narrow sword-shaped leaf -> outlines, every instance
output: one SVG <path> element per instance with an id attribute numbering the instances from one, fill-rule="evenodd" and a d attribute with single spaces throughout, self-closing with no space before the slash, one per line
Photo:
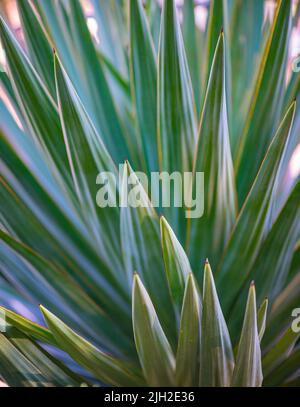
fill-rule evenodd
<path id="1" fill-rule="evenodd" d="M 196 133 L 196 119 L 192 88 L 180 27 L 174 0 L 165 0 L 163 5 L 160 40 L 160 46 L 158 64 L 158 101 L 159 121 L 158 128 L 159 136 L 160 166 L 162 170 L 173 172 L 174 171 L 191 171 L 192 167 L 192 153 L 195 145 Z"/>
<path id="2" fill-rule="evenodd" d="M 55 363 L 53 358 L 23 335 L 22 335 L 15 329 L 10 326 L 5 334 L 0 333 L 0 374 L 9 386 L 16 387 L 33 387 L 66 386 L 79 386 L 81 381 L 74 381 L 71 373 L 69 377 L 60 366 Z"/>
<path id="3" fill-rule="evenodd" d="M 247 278 L 256 281 L 258 302 L 267 296 L 273 301 L 280 293 L 286 284 L 288 273 L 291 263 L 295 245 L 299 235 L 300 227 L 300 209 L 299 205 L 300 197 L 300 182 L 298 182 L 289 197 L 279 216 L 263 242 L 260 248 L 256 259 Z M 245 288 L 239 293 L 239 298 L 232 309 L 232 313 L 235 317 L 234 321 L 236 330 L 242 317 L 238 312 L 246 295 Z M 233 327 L 231 322 L 230 327 Z"/>
<path id="4" fill-rule="evenodd" d="M 266 44 L 253 94 L 249 112 L 245 126 L 239 145 L 235 159 L 235 167 L 237 175 L 237 185 L 240 205 L 242 205 L 250 189 L 265 155 L 272 136 L 280 118 L 283 101 L 287 51 L 291 25 L 291 0 L 280 0 L 277 5 L 276 13 L 268 40 Z"/>
<path id="5" fill-rule="evenodd" d="M 59 361 L 31 340 L 17 329 L 9 325 L 6 333 L 0 333 L 0 374 L 11 387 L 39 387 L 72 386 L 78 386 L 85 380 L 72 372 Z"/>
<path id="6" fill-rule="evenodd" d="M 112 343 L 114 336 L 118 334 L 121 344 L 124 339 L 123 334 L 111 324 L 110 319 L 104 314 L 102 309 L 89 297 L 81 285 L 75 282 L 77 281 L 63 269 L 53 262 L 48 261 L 25 245 L 19 242 L 0 230 L 0 240 L 10 247 L 14 252 L 19 254 L 25 262 L 25 264 L 21 263 L 22 272 L 18 271 L 18 267 L 14 266 L 15 274 L 14 283 L 25 290 L 34 301 L 39 303 L 42 301 L 55 310 L 65 316 L 66 319 L 79 327 L 81 332 L 92 338 L 96 334 L 100 341 L 106 343 Z M 2 257 L 0 265 L 9 270 L 13 268 L 7 261 L 2 251 Z M 78 315 L 83 313 L 89 317 L 89 323 L 80 319 Z M 7 256 L 13 256 L 10 251 Z M 9 273 L 5 272 L 3 273 L 7 277 Z M 102 324 L 101 328 L 98 326 Z"/>
<path id="7" fill-rule="evenodd" d="M 135 386 L 140 385 L 144 382 L 133 367 L 110 356 L 101 351 L 76 333 L 50 312 L 41 306 L 41 310 L 44 316 L 46 322 L 56 341 L 64 351 L 68 353 L 76 362 L 94 374 L 96 378 L 109 384 L 116 386 Z"/>
<path id="8" fill-rule="evenodd" d="M 38 75 L 1 17 L 0 22 L 0 31 L 1 39 L 6 55 L 8 64 L 8 68 L 14 90 L 21 110 L 27 126 L 35 140 L 46 155 L 48 161 L 56 163 L 55 174 L 63 175 L 63 178 L 69 186 L 70 178 L 70 172 L 67 163 L 67 156 L 58 115 L 57 107 Z"/>
<path id="9" fill-rule="evenodd" d="M 208 80 L 209 72 L 210 72 L 215 51 L 221 30 L 223 29 L 224 23 L 224 11 L 223 0 L 217 1 L 219 0 L 211 0 L 210 5 L 209 12 L 209 16 L 207 37 L 206 52 L 206 78 L 205 82 L 209 81 Z"/>
<path id="10" fill-rule="evenodd" d="M 98 59 L 97 53 L 87 26 L 85 18 L 80 2 L 67 0 L 66 2 L 47 2 L 35 0 L 44 18 L 58 54 L 87 111 L 103 140 L 113 159 L 118 163 L 123 161 L 129 154 L 122 126 L 101 64 Z M 79 58 L 74 58 L 75 54 Z"/>
<path id="11" fill-rule="evenodd" d="M 300 96 L 296 101 L 295 118 L 291 129 L 291 133 L 283 156 L 281 162 L 279 172 L 277 176 L 276 182 L 273 194 L 272 202 L 272 209 L 269 222 L 270 228 L 274 223 L 286 203 L 296 184 L 299 179 L 299 177 L 293 175 L 292 164 L 295 159 L 296 149 L 300 141 L 300 106 L 297 101 L 298 99 L 300 104 Z M 286 180 L 289 179 L 289 182 Z"/>
<path id="12" fill-rule="evenodd" d="M 229 334 L 219 301 L 210 265 L 206 262 L 204 271 L 203 294 L 203 304 L 202 313 L 200 355 L 200 386 L 219 387 L 217 386 L 226 387 L 230 386 L 234 363 L 233 351 Z"/>
<path id="13" fill-rule="evenodd" d="M 0 371 L 1 376 L 6 382 L 9 386 L 24 387 L 31 387 L 38 386 L 40 387 L 48 385 L 40 371 L 28 360 L 25 357 L 16 347 L 12 345 L 8 339 L 0 332 L 0 360 L 1 364 Z"/>
<path id="14" fill-rule="evenodd" d="M 249 110 L 249 105 L 251 101 L 251 93 L 246 89 L 252 89 L 259 65 L 260 59 L 265 37 L 262 30 L 257 28 L 263 26 L 264 12 L 264 2 L 260 1 L 246 0 L 234 0 L 233 5 L 232 16 L 229 22 L 229 42 L 231 73 L 232 95 L 232 106 L 231 129 L 230 134 L 233 158 L 235 157 L 240 135 L 243 129 Z"/>
<path id="15" fill-rule="evenodd" d="M 12 325 L 19 330 L 23 332 L 33 338 L 33 339 L 48 343 L 54 346 L 58 346 L 52 334 L 49 330 L 44 327 L 33 322 L 28 319 L 21 316 L 12 311 L 2 307 L 0 309 L 3 313 L 5 315 L 5 319 L 7 323 Z"/>
<path id="16" fill-rule="evenodd" d="M 165 0 L 163 6 L 161 22 L 160 42 L 158 60 L 158 141 L 159 161 L 160 171 L 167 172 L 171 175 L 174 172 L 183 174 L 183 172 L 192 172 L 192 166 L 193 153 L 195 145 L 197 121 L 193 95 L 192 85 L 188 68 L 184 47 L 180 25 L 174 0 Z M 164 213 L 177 236 L 184 236 L 186 225 L 182 207 L 176 207 L 175 203 L 171 203 L 171 206 L 164 208 Z M 176 194 L 180 195 L 172 182 L 170 194 L 171 197 Z"/>
<path id="17" fill-rule="evenodd" d="M 144 155 L 146 160 L 148 173 L 158 170 L 157 132 L 157 84 L 156 57 L 151 35 L 146 17 L 141 0 L 130 0 L 130 53 L 132 84 L 132 92 L 134 97 L 137 115 L 143 146 Z"/>
<path id="18" fill-rule="evenodd" d="M 1 214 L 5 214 L 6 223 L 18 238 L 48 259 L 55 260 L 64 269 L 71 273 L 74 278 L 93 299 L 104 308 L 108 307 L 112 311 L 114 307 L 114 302 L 119 295 L 112 284 L 108 284 L 106 278 L 111 279 L 111 274 L 93 247 L 88 241 L 86 233 L 79 224 L 66 213 L 50 196 L 16 154 L 3 137 L 0 137 L 1 172 L 0 183 L 0 200 Z M 125 318 L 124 312 L 128 314 L 128 302 L 122 298 L 119 310 L 114 314 L 119 316 L 121 312 Z M 106 307 L 102 301 L 105 296 L 107 300 Z M 27 233 L 30 224 L 31 233 Z M 123 327 L 126 331 L 126 322 Z M 43 243 L 47 240 L 47 246 Z M 123 291 L 125 287 L 120 290 Z"/>
<path id="19" fill-rule="evenodd" d="M 261 361 L 261 353 L 259 336 L 257 324 L 256 297 L 254 284 L 251 284 L 248 297 L 244 320 L 235 366 L 232 379 L 232 386 L 237 387 L 261 387 L 263 379 Z"/>
<path id="20" fill-rule="evenodd" d="M 80 61 L 82 65 L 81 68 L 85 73 L 83 81 L 84 85 L 89 91 L 89 97 L 92 104 L 92 118 L 98 129 L 106 145 L 114 160 L 118 163 L 122 162 L 125 158 L 129 156 L 128 151 L 128 141 L 131 135 L 125 136 L 117 111 L 116 106 L 113 99 L 101 65 L 98 60 L 94 45 L 91 38 L 80 3 L 67 0 L 70 10 L 71 30 L 74 41 L 74 45 L 81 55 Z M 94 85 L 94 89 L 90 88 Z"/>
<path id="21" fill-rule="evenodd" d="M 175 364 L 175 358 L 169 343 L 161 326 L 150 298 L 138 275 L 135 275 L 133 281 L 133 290 L 132 311 L 133 327 L 136 346 L 143 372 L 149 386 L 170 386 L 174 385 Z"/>
<path id="22" fill-rule="evenodd" d="M 83 215 L 91 234 L 95 237 L 97 244 L 97 248 L 103 256 L 103 259 L 113 272 L 117 273 L 116 282 L 119 281 L 122 285 L 122 265 L 117 255 L 120 251 L 120 242 L 117 238 L 119 229 L 119 209 L 111 207 L 99 208 L 96 201 L 97 195 L 97 184 L 98 174 L 105 173 L 110 173 L 117 183 L 118 174 L 114 163 L 86 112 L 73 87 L 66 73 L 62 67 L 56 55 L 55 56 L 55 75 L 56 87 L 59 110 L 68 157 L 75 189 L 79 202 L 83 210 Z M 117 193 L 117 184 L 114 191 L 112 186 L 108 183 L 108 193 L 115 201 Z M 106 178 L 101 181 L 106 182 Z"/>
<path id="23" fill-rule="evenodd" d="M 92 301 L 87 295 L 82 288 L 77 285 L 75 289 L 68 282 L 66 288 L 63 278 L 58 289 L 60 279 L 57 278 L 56 287 L 53 283 L 53 277 L 48 283 L 39 272 L 30 264 L 10 251 L 7 256 L 0 244 L 0 262 L 1 274 L 6 278 L 10 285 L 17 287 L 22 296 L 18 295 L 1 283 L 1 302 L 6 308 L 11 309 L 37 323 L 41 324 L 42 320 L 36 304 L 44 302 L 59 315 L 63 317 L 67 323 L 72 326 L 76 326 L 81 335 L 92 341 L 99 346 L 119 356 L 123 357 L 136 354 L 132 343 L 131 331 L 127 338 L 123 330 L 114 323 L 108 315 L 104 314 L 102 309 Z M 21 330 L 28 335 L 28 332 L 16 325 Z M 30 305 L 24 298 L 31 300 Z M 84 321 L 80 316 L 85 315 Z M 66 293 L 65 297 L 62 296 Z"/>
<path id="24" fill-rule="evenodd" d="M 224 33 L 220 34 L 216 48 L 200 121 L 200 125 L 194 159 L 194 177 L 196 172 L 204 172 L 205 183 L 204 188 L 204 213 L 202 217 L 195 219 L 189 219 L 191 227 L 191 236 L 190 240 L 192 261 L 193 265 L 204 262 L 206 257 L 210 256 L 216 266 L 232 228 L 236 217 L 236 199 L 235 180 L 230 149 L 226 102 Z"/>
<path id="25" fill-rule="evenodd" d="M 25 37 L 30 59 L 54 99 L 56 98 L 53 63 L 53 55 L 51 45 L 51 43 L 47 37 L 45 32 L 40 24 L 36 15 L 31 5 L 30 1 L 24 0 L 19 0 L 17 4 L 23 31 Z"/>
<path id="26" fill-rule="evenodd" d="M 187 279 L 189 274 L 192 272 L 189 261 L 185 252 L 175 235 L 172 229 L 164 217 L 161 217 L 160 222 L 161 237 L 163 254 L 166 271 L 169 285 L 174 302 L 180 311 L 181 308 Z"/>
<path id="27" fill-rule="evenodd" d="M 229 310 L 237 296 L 238 292 L 248 276 L 257 255 L 263 239 L 266 233 L 266 226 L 268 223 L 268 217 L 272 203 L 271 199 L 276 177 L 289 135 L 293 121 L 295 109 L 295 103 L 293 103 L 288 110 L 271 144 L 250 192 L 244 205 L 239 215 L 219 268 L 217 276 L 217 285 L 220 289 L 221 293 L 225 293 L 224 297 L 223 306 L 225 314 L 228 314 Z"/>
<path id="28" fill-rule="evenodd" d="M 185 0 L 183 6 L 183 15 L 182 30 L 183 36 L 187 59 L 191 76 L 197 111 L 198 116 L 200 115 L 200 111 L 201 79 L 201 67 L 203 60 L 200 66 L 200 59 L 199 50 L 202 49 L 198 46 L 197 29 L 195 19 L 195 5 L 193 1 Z"/>
<path id="29" fill-rule="evenodd" d="M 137 271 L 143 280 L 147 290 L 156 308 L 160 321 L 173 346 L 176 335 L 175 329 L 176 323 L 173 305 L 169 291 L 168 284 L 163 262 L 159 228 L 159 219 L 143 187 L 138 178 L 138 174 L 134 173 L 128 162 L 126 162 L 121 175 L 120 195 L 121 199 L 121 234 L 122 254 L 129 284 L 132 284 L 133 273 Z"/>
<path id="30" fill-rule="evenodd" d="M 271 301 L 278 296 L 284 287 L 288 276 L 288 272 L 291 264 L 295 245 L 298 239 L 300 231 L 300 182 L 299 180 L 290 195 L 278 218 L 271 229 L 264 242 L 261 248 L 257 259 L 254 264 L 253 268 L 254 272 L 253 277 L 259 286 L 260 298 L 264 295 L 269 295 Z"/>
<path id="31" fill-rule="evenodd" d="M 201 316 L 202 306 L 197 284 L 192 273 L 190 273 L 187 279 L 185 289 L 181 315 L 180 329 L 176 359 L 176 386 L 197 386 L 199 382 L 199 370 L 198 372 L 201 328 Z"/>
<path id="32" fill-rule="evenodd" d="M 79 386 L 85 382 L 87 386 L 90 385 L 89 380 L 73 372 L 63 363 L 46 350 L 42 348 L 39 344 L 33 341 L 29 338 L 24 333 L 13 327 L 10 327 L 6 333 L 7 338 L 10 340 L 11 344 L 15 346 L 41 373 L 41 377 L 47 386 L 72 386 Z M 60 357 L 61 354 L 57 353 Z"/>

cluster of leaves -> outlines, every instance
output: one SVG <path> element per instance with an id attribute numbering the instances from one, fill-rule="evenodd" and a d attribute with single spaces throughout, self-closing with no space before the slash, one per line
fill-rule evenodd
<path id="1" fill-rule="evenodd" d="M 0 303 L 4 306 L 8 329 L 0 335 L 0 376 L 10 385 L 77 385 L 95 381 L 116 386 L 145 385 L 255 386 L 299 384 L 300 347 L 297 343 L 299 335 L 291 330 L 291 313 L 300 300 L 299 240 L 300 234 L 300 182 L 296 180 L 289 188 L 285 184 L 290 158 L 299 140 L 299 75 L 293 73 L 286 84 L 288 47 L 292 28 L 298 21 L 300 6 L 293 16 L 291 0 L 278 0 L 273 21 L 263 22 L 264 1 L 242 0 L 211 0 L 206 32 L 196 29 L 193 1 L 184 0 L 182 26 L 173 0 L 165 0 L 161 11 L 156 1 L 126 0 L 114 1 L 92 0 L 100 41 L 91 37 L 79 0 L 17 0 L 27 48 L 23 50 L 2 18 L 0 24 L 1 41 L 7 60 L 6 72 L 1 72 L 1 86 L 15 114 L 1 100 L 0 155 Z M 99 209 L 96 204 L 96 175 L 104 170 L 121 177 L 117 195 L 124 195 L 123 180 L 137 170 L 149 173 L 156 171 L 201 171 L 205 173 L 205 215 L 199 219 L 185 219 L 185 208 L 165 208 L 160 219 L 153 207 Z M 42 311 L 48 328 L 44 328 L 37 304 L 43 304 Z M 122 175 L 116 166 L 126 160 Z M 207 256 L 215 273 L 214 279 L 208 262 L 203 267 Z M 144 192 L 142 199 L 148 203 L 149 197 Z"/>

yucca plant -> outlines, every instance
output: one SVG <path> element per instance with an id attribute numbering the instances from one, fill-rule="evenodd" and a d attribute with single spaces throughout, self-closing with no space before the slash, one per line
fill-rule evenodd
<path id="1" fill-rule="evenodd" d="M 300 182 L 287 186 L 288 163 L 299 140 L 299 75 L 293 72 L 287 81 L 288 49 L 292 27 L 297 25 L 300 9 L 299 2 L 293 14 L 291 0 L 277 1 L 273 21 L 263 20 L 264 0 L 211 0 L 207 26 L 204 32 L 196 27 L 193 0 L 184 0 L 181 23 L 173 0 L 164 0 L 161 8 L 155 0 L 92 0 L 99 32 L 91 37 L 79 0 L 17 0 L 26 46 L 24 51 L 2 17 L 0 22 L 1 42 L 7 59 L 1 75 L 2 93 L 6 98 L 1 103 L 0 169 L 0 305 L 6 324 L 0 336 L 0 378 L 11 386 L 78 386 L 82 383 L 121 386 L 288 386 L 300 384 L 300 353 L 298 329 L 292 329 L 293 311 L 300 303 L 299 239 L 300 235 Z M 129 174 L 139 184 L 135 171 L 205 172 L 204 215 L 197 219 L 185 219 L 186 208 L 153 208 L 145 191 L 140 187 L 143 204 L 138 208 L 124 207 L 99 208 L 96 203 L 98 173 L 109 172 L 120 178 L 117 188 L 118 198 L 124 194 L 124 181 Z M 124 162 L 122 173 L 117 168 Z"/>

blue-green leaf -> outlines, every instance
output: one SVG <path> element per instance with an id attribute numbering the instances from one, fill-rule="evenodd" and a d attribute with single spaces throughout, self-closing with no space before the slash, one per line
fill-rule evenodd
<path id="1" fill-rule="evenodd" d="M 138 275 L 135 275 L 133 281 L 133 292 L 132 309 L 133 327 L 136 346 L 142 368 L 148 385 L 153 386 L 170 386 L 174 385 L 175 369 L 175 358 L 169 343 L 162 328 L 150 298 Z"/>

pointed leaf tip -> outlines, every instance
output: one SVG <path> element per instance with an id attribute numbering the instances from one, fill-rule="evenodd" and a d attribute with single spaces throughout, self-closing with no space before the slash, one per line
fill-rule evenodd
<path id="1" fill-rule="evenodd" d="M 260 387 L 263 379 L 261 361 L 261 353 L 259 335 L 258 329 L 263 333 L 264 327 L 263 328 L 264 321 L 260 322 L 261 326 L 258 328 L 257 321 L 256 300 L 255 288 L 252 284 L 249 290 L 245 314 L 243 326 L 238 349 L 238 352 L 234 369 L 232 381 L 232 385 L 236 387 Z"/>
<path id="2" fill-rule="evenodd" d="M 171 293 L 178 310 L 180 312 L 187 278 L 192 270 L 187 256 L 184 250 L 171 227 L 168 223 L 165 218 L 161 218 L 160 222 L 161 230 L 161 236 L 163 255 L 167 277 Z"/>
<path id="3" fill-rule="evenodd" d="M 201 331 L 206 333 L 202 337 L 200 347 L 200 386 L 229 386 L 233 370 L 234 362 L 233 352 L 230 338 L 228 330 L 219 301 L 217 293 L 211 268 L 209 264 L 205 264 L 204 272 L 203 293 L 203 305 Z"/>

